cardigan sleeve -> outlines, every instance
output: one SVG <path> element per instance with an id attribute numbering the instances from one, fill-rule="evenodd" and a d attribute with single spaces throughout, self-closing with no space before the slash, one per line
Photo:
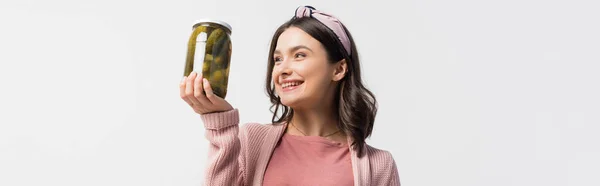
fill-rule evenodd
<path id="1" fill-rule="evenodd" d="M 369 154 L 369 157 L 371 165 L 370 169 L 371 173 L 371 179 L 369 180 L 372 182 L 367 185 L 388 186 L 401 186 L 400 181 L 399 174 L 397 168 L 396 162 L 391 153 L 388 151 L 371 148 L 372 149 Z"/>
<path id="2" fill-rule="evenodd" d="M 401 186 L 400 181 L 400 180 L 396 164 L 394 160 L 392 158 L 392 170 L 389 182 L 387 185 L 392 186 Z"/>
<path id="3" fill-rule="evenodd" d="M 241 140 L 245 140 L 245 132 L 239 132 L 239 114 L 237 108 L 229 111 L 205 114 L 201 114 L 205 129 L 205 138 L 209 141 L 208 164 L 205 170 L 205 174 L 204 185 L 221 185 L 226 186 L 241 185 L 245 185 L 245 152 L 244 147 L 245 143 L 242 143 Z"/>

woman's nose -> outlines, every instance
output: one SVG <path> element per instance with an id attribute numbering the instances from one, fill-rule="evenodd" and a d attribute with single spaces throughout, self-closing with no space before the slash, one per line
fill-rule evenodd
<path id="1" fill-rule="evenodd" d="M 279 73 L 283 76 L 287 76 L 291 74 L 292 72 L 291 66 L 290 66 L 289 62 L 285 61 L 287 60 L 282 60 L 284 61 L 281 61 L 277 68 Z"/>

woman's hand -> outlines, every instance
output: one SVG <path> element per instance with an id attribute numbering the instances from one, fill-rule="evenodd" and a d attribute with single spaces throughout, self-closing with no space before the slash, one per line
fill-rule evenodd
<path id="1" fill-rule="evenodd" d="M 233 108 L 229 103 L 222 98 L 214 94 L 210 84 L 207 79 L 203 78 L 201 74 L 199 76 L 196 72 L 192 72 L 189 76 L 184 78 L 180 83 L 180 94 L 181 98 L 191 106 L 196 113 L 200 114 L 204 114 L 216 112 L 220 112 L 232 110 Z"/>

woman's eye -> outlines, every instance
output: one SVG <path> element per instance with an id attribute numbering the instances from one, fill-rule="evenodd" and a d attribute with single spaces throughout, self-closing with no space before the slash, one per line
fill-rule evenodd
<path id="1" fill-rule="evenodd" d="M 282 60 L 281 57 L 275 57 L 274 60 L 274 62 L 278 62 Z"/>
<path id="2" fill-rule="evenodd" d="M 295 53 L 295 58 L 304 57 L 305 57 L 307 56 L 303 53 L 297 53 L 296 55 Z"/>

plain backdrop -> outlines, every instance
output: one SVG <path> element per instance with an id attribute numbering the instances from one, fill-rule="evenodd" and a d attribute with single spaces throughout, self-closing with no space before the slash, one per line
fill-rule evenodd
<path id="1" fill-rule="evenodd" d="M 231 24 L 233 45 L 228 101 L 241 111 L 241 122 L 270 123 L 269 103 L 263 87 L 270 39 L 276 28 L 292 16 L 297 6 L 308 4 L 339 17 L 353 34 L 361 57 L 365 83 L 376 95 L 380 107 L 372 137 L 367 141 L 371 145 L 391 152 L 398 166 L 402 186 L 504 186 L 508 185 L 583 186 L 600 185 L 600 97 L 600 19 L 600 2 L 591 0 L 527 0 L 479 1 L 470 0 L 334 1 L 287 1 L 177 0 L 161 1 L 127 0 L 1 0 L 0 8 L 0 186 L 58 185 L 63 186 L 189 186 L 202 184 L 208 145 L 200 118 L 179 96 L 178 84 L 182 76 L 188 38 L 195 20 L 203 18 L 219 19 Z"/>

